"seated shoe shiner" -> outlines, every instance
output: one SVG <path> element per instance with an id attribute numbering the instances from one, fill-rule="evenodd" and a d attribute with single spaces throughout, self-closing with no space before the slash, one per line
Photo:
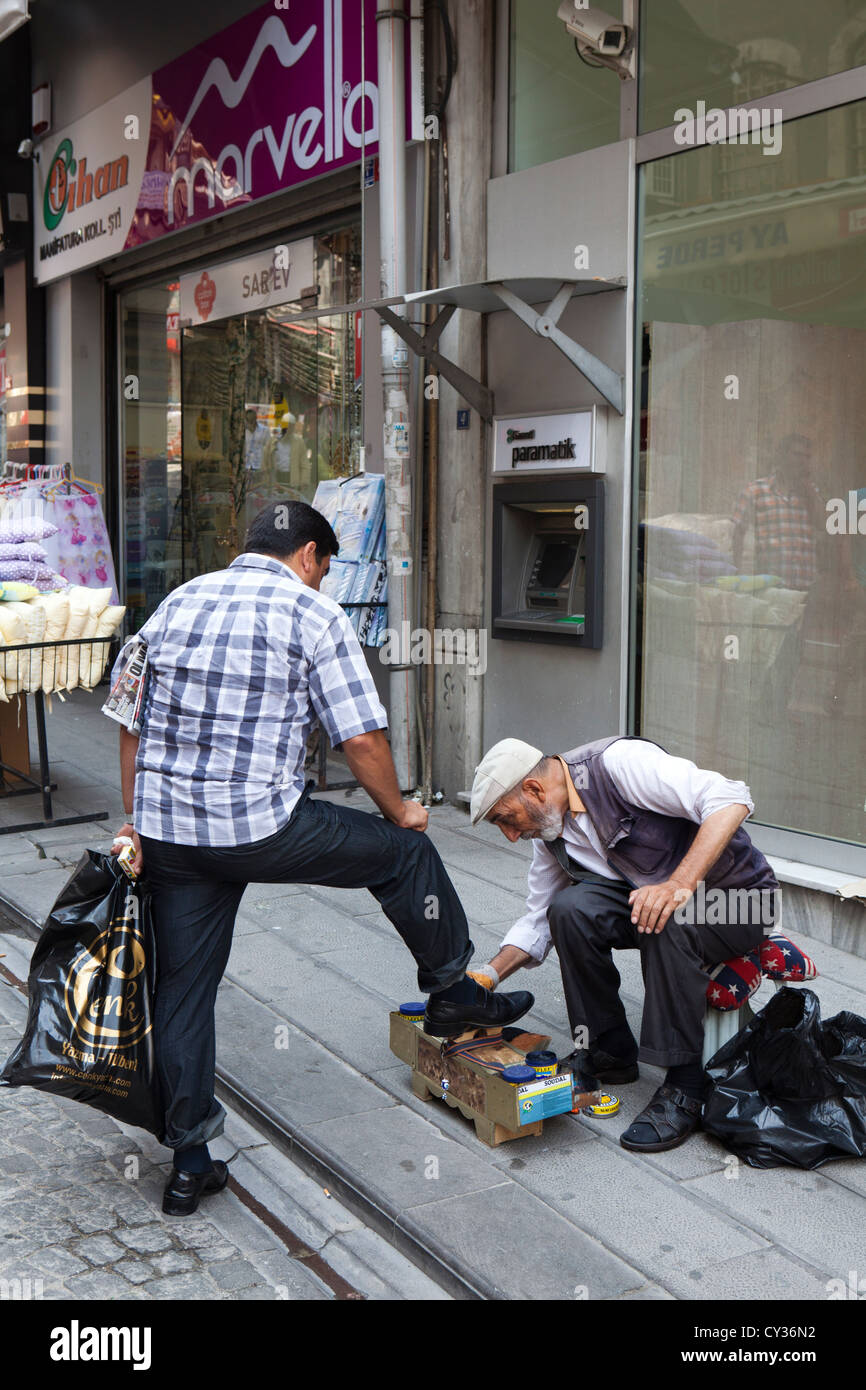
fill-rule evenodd
<path id="1" fill-rule="evenodd" d="M 147 643 L 148 678 L 140 737 L 120 729 L 122 785 L 128 823 L 117 834 L 134 838 L 134 870 L 144 872 L 152 897 L 158 967 L 153 1043 L 165 1110 L 164 1144 L 174 1151 L 174 1170 L 165 1190 L 162 1209 L 171 1215 L 192 1213 L 203 1195 L 221 1190 L 229 1179 L 225 1162 L 212 1160 L 207 1145 L 223 1128 L 225 1111 L 214 1096 L 215 996 L 228 959 L 236 914 L 248 882 L 368 887 L 416 960 L 418 989 L 428 995 L 425 1028 L 446 1037 L 474 1025 L 504 1026 L 520 1018 L 534 1003 L 530 993 L 493 994 L 465 975 L 473 950 L 462 905 L 426 830 L 428 813 L 416 800 L 403 800 L 384 730 L 388 722 L 354 630 L 340 605 L 317 591 L 339 544 L 325 517 L 304 502 L 270 503 L 250 525 L 244 551 L 224 570 L 196 578 L 173 590 L 136 635 Z M 340 745 L 353 775 L 380 809 L 383 817 L 312 798 L 304 780 L 305 745 L 317 718 L 335 747 Z M 116 678 L 129 649 L 123 648 L 111 677 Z M 439 915 L 426 910 L 433 898 Z"/>
<path id="2" fill-rule="evenodd" d="M 708 968 L 760 945 L 767 923 L 775 920 L 778 883 L 765 857 L 755 848 L 741 823 L 755 809 L 747 786 L 672 755 L 645 738 L 612 736 L 551 757 L 522 741 L 508 738 L 492 746 L 477 769 L 471 793 L 471 822 L 487 819 L 510 840 L 533 840 L 525 915 L 510 929 L 488 968 L 494 986 L 520 968 L 539 966 L 553 946 L 558 955 L 570 1027 L 578 1046 L 567 1060 L 583 1090 L 637 1080 L 638 1060 L 667 1069 L 664 1082 L 619 1139 L 624 1148 L 640 1152 L 663 1151 L 682 1143 L 699 1124 L 705 1087 L 702 1054 Z M 645 992 L 639 1048 L 619 996 L 620 976 L 612 958 L 612 949 L 639 949 Z M 714 911 L 696 912 L 693 898 L 701 882 Z"/>

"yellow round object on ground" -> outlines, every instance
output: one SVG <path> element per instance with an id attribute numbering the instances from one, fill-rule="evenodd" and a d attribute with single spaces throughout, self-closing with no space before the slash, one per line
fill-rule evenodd
<path id="1" fill-rule="evenodd" d="M 614 1114 L 620 1109 L 620 1099 L 607 1093 L 603 1093 L 600 1098 L 600 1102 L 589 1107 L 590 1113 L 600 1117 Z"/>
<path id="2" fill-rule="evenodd" d="M 606 1117 L 614 1114 L 620 1109 L 620 1100 L 615 1096 L 606 1093 L 602 1093 L 599 1103 L 586 1107 L 585 1113 L 591 1114 L 596 1117 Z"/>

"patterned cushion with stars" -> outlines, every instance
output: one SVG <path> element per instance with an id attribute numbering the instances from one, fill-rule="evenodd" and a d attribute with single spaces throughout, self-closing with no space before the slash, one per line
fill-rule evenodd
<path id="1" fill-rule="evenodd" d="M 761 965 L 757 948 L 745 955 L 721 963 L 710 970 L 706 995 L 708 1006 L 722 1011 L 732 1011 L 740 1008 L 760 986 L 762 979 Z"/>
<path id="2" fill-rule="evenodd" d="M 816 978 L 818 973 L 815 962 L 789 939 L 781 933 L 774 933 L 762 945 L 760 951 L 760 962 L 763 974 L 772 979 L 800 982 Z"/>

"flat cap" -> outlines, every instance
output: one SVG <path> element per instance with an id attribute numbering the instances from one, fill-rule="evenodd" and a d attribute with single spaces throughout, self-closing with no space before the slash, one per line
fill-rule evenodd
<path id="1" fill-rule="evenodd" d="M 491 747 L 477 767 L 471 791 L 470 808 L 471 823 L 475 824 L 486 816 L 500 798 L 508 794 L 525 778 L 544 756 L 542 750 L 518 739 L 506 738 Z"/>

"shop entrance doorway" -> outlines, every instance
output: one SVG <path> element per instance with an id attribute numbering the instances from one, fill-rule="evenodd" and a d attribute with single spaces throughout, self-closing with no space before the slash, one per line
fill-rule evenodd
<path id="1" fill-rule="evenodd" d="M 131 630 L 136 630 L 175 586 L 198 575 L 225 567 L 241 552 L 248 524 L 269 500 L 313 499 L 319 480 L 357 472 L 362 429 L 362 377 L 356 365 L 354 315 L 347 312 L 300 318 L 309 304 L 345 304 L 360 296 L 360 232 L 350 230 L 315 238 L 315 286 L 305 287 L 305 298 L 188 325 L 183 318 L 179 279 L 125 292 L 121 300 L 123 402 L 122 409 L 126 600 Z"/>

